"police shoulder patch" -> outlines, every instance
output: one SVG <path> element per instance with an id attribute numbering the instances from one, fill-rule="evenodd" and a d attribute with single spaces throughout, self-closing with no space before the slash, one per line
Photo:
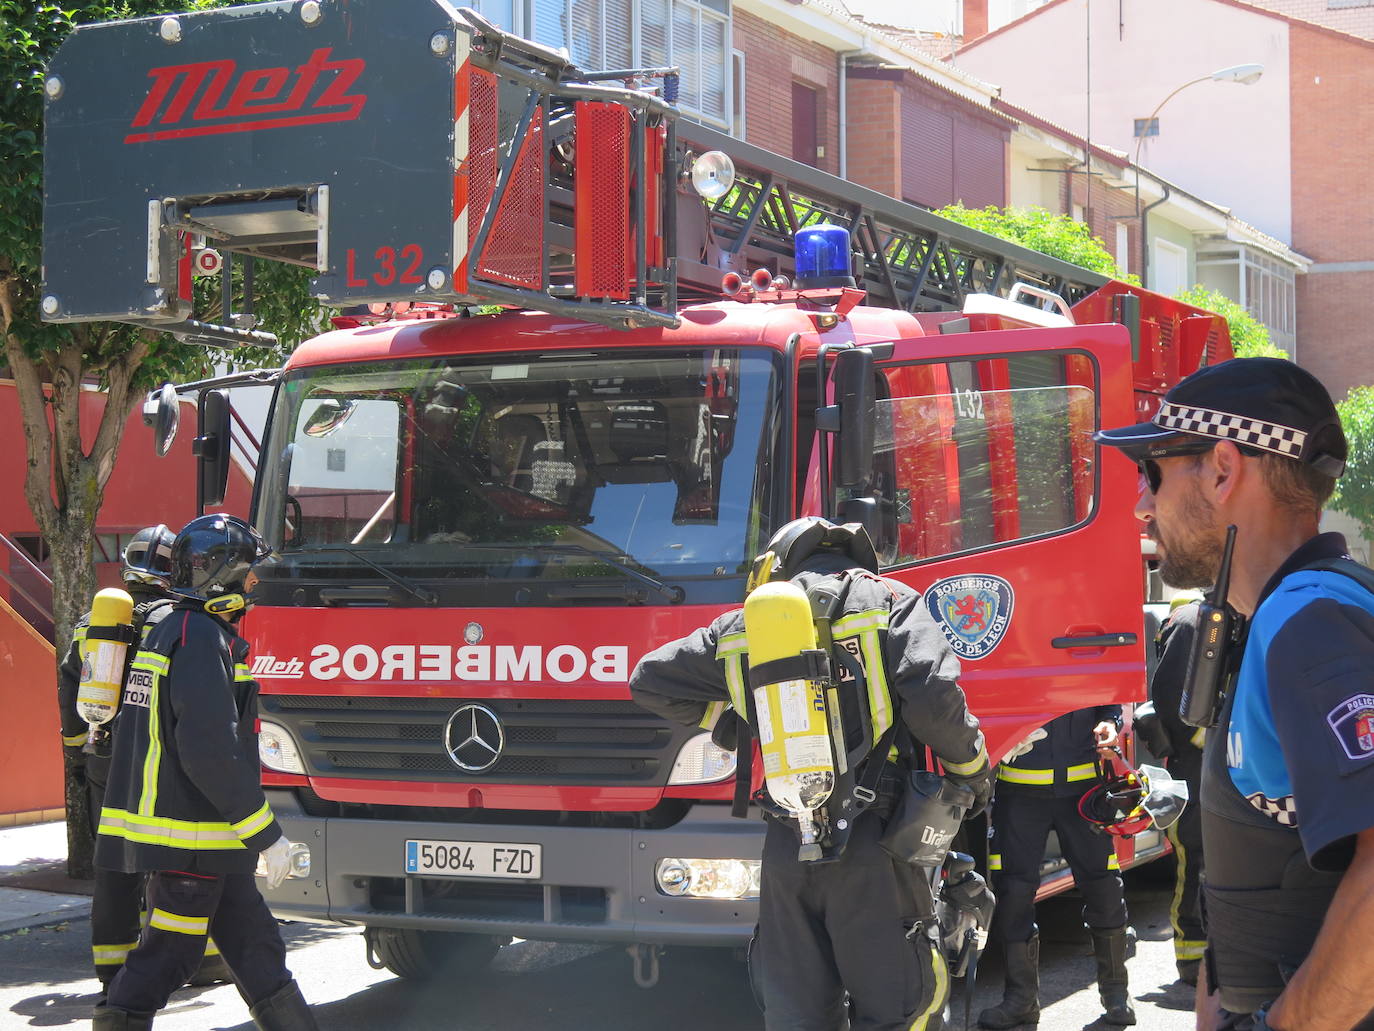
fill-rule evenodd
<path id="1" fill-rule="evenodd" d="M 970 660 L 982 659 L 991 653 L 1003 639 L 1010 624 L 1014 603 L 1014 592 L 1007 580 L 988 574 L 966 574 L 944 578 L 931 586 L 924 595 L 927 606 L 949 644 L 959 658 Z"/>
<path id="2" fill-rule="evenodd" d="M 1374 694 L 1357 694 L 1341 702 L 1328 713 L 1326 718 L 1330 729 L 1347 756 L 1354 761 L 1374 757 Z"/>

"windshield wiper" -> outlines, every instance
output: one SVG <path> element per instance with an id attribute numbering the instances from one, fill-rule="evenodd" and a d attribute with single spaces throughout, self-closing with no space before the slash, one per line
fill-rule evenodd
<path id="1" fill-rule="evenodd" d="M 628 556 L 623 556 L 575 544 L 560 544 L 537 543 L 526 545 L 537 553 L 553 552 L 585 555 L 612 567 L 618 570 L 652 590 L 665 600 L 673 604 L 681 603 L 686 596 L 681 586 L 669 585 L 635 567 Z"/>
<path id="2" fill-rule="evenodd" d="M 316 549 L 318 553 L 334 551 L 342 551 L 356 558 L 408 593 L 424 605 L 431 606 L 437 603 L 438 597 L 434 592 L 401 576 L 368 558 L 358 550 L 346 545 L 330 544 Z"/>

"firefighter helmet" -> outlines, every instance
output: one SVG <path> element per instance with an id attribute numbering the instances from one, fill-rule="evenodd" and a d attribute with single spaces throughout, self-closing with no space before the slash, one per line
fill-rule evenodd
<path id="1" fill-rule="evenodd" d="M 1099 758 L 1096 762 L 1098 782 L 1081 797 L 1078 807 L 1081 816 L 1100 830 L 1116 836 L 1130 837 L 1154 826 L 1162 830 L 1173 824 L 1181 815 L 1189 797 L 1187 783 L 1174 778 L 1164 769 L 1144 764 L 1137 770 L 1122 763 L 1120 772 L 1111 758 Z"/>
<path id="2" fill-rule="evenodd" d="M 172 587 L 177 593 L 209 603 L 219 598 L 242 594 L 247 576 L 252 566 L 270 552 L 258 532 L 238 517 L 219 515 L 204 515 L 190 521 L 176 537 L 172 547 Z"/>
<path id="3" fill-rule="evenodd" d="M 165 590 L 169 585 L 172 572 L 172 548 L 177 536 L 164 524 L 153 527 L 147 527 L 134 534 L 123 551 L 122 579 L 127 584 L 141 584 Z"/>
<path id="4" fill-rule="evenodd" d="M 788 580 L 800 572 L 807 559 L 817 554 L 845 555 L 856 566 L 877 574 L 879 565 L 875 548 L 865 527 L 859 523 L 836 524 L 815 515 L 789 521 L 775 533 L 762 554 L 755 560 L 748 584 L 748 590 L 771 580 Z"/>

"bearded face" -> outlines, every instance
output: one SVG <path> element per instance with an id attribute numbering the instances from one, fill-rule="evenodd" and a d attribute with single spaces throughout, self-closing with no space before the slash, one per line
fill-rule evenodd
<path id="1" fill-rule="evenodd" d="M 1175 481 L 1164 485 L 1173 487 L 1176 499 L 1165 508 L 1156 500 L 1155 518 L 1150 524 L 1148 533 L 1157 542 L 1160 576 L 1165 583 L 1179 589 L 1209 589 L 1215 582 L 1219 567 L 1225 532 L 1219 525 L 1214 506 L 1203 494 L 1196 475 L 1180 459 L 1178 468 L 1170 469 Z"/>

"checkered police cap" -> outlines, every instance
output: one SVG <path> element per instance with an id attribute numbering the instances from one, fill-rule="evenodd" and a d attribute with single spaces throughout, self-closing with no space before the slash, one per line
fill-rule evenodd
<path id="1" fill-rule="evenodd" d="M 1288 360 L 1269 358 L 1243 358 L 1205 367 L 1185 378 L 1169 392 L 1151 422 L 1095 433 L 1099 443 L 1119 448 L 1136 462 L 1170 454 L 1189 441 L 1182 435 L 1220 439 L 1306 463 L 1335 478 L 1343 472 L 1348 448 L 1336 410 L 1325 387 L 1314 376 Z"/>

